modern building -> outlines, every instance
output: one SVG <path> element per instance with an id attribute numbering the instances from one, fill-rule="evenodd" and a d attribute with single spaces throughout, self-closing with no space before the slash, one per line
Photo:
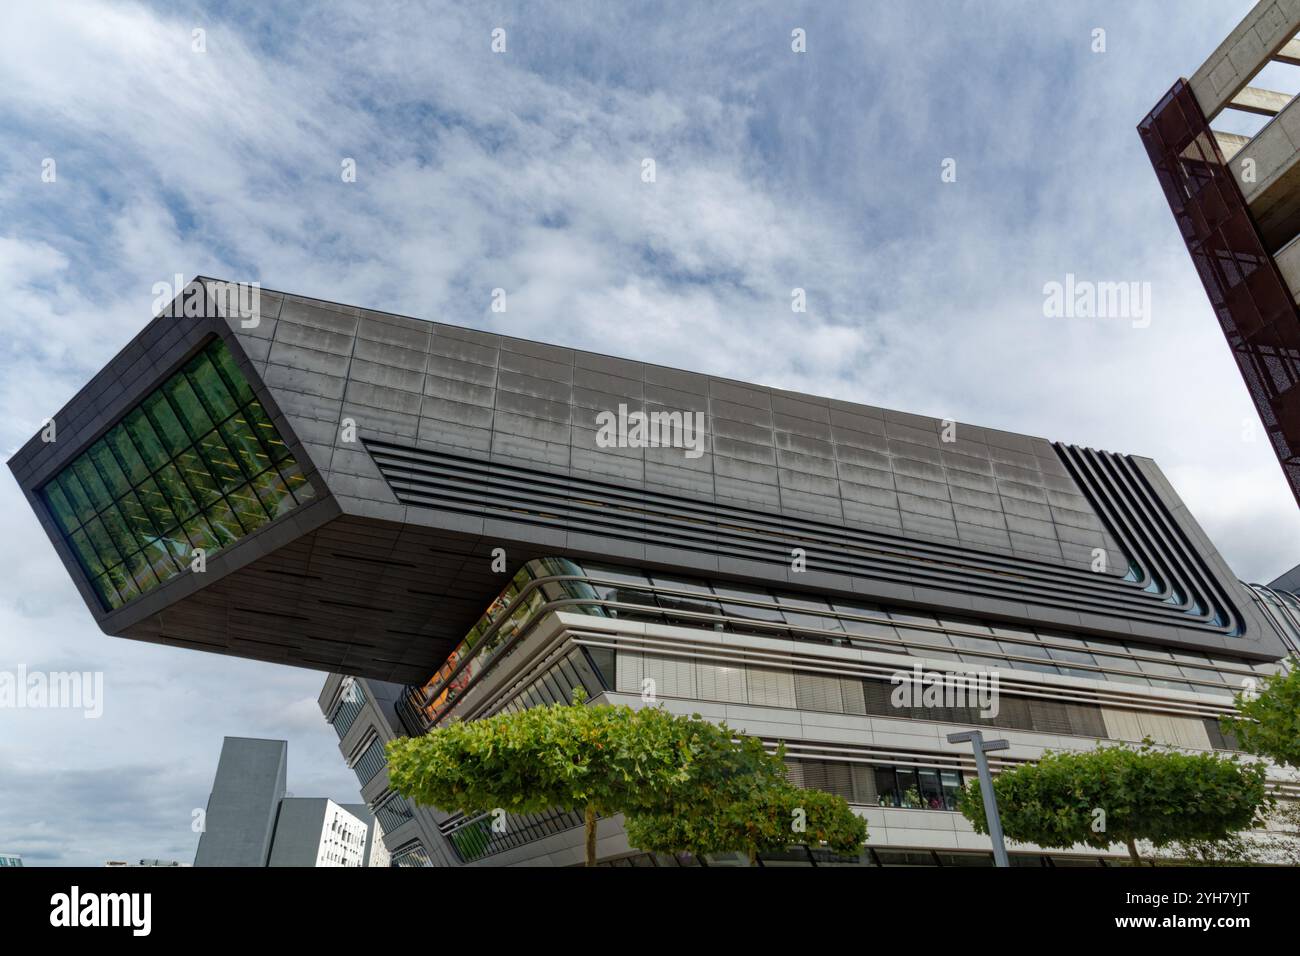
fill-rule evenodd
<path id="1" fill-rule="evenodd" d="M 326 798 L 297 798 L 286 793 L 287 741 L 226 736 L 205 815 L 194 865 L 231 867 L 346 866 L 369 866 L 371 833 L 366 819 Z"/>
<path id="2" fill-rule="evenodd" d="M 581 851 L 576 819 L 560 812 L 510 821 L 505 829 L 412 806 L 389 790 L 382 743 L 446 722 L 562 699 L 583 685 L 591 699 L 701 713 L 787 748 L 794 780 L 843 794 L 870 822 L 869 848 L 856 862 L 988 863 L 988 846 L 952 808 L 953 792 L 973 770 L 969 748 L 947 743 L 949 731 L 987 725 L 1012 742 L 993 766 L 1035 759 L 1044 751 L 1145 738 L 1194 749 L 1227 749 L 1216 722 L 1245 680 L 1275 670 L 1288 647 L 1255 594 L 1237 580 L 1154 461 L 258 289 L 254 306 L 232 310 L 229 284 L 196 279 L 60 412 L 9 463 L 101 629 L 115 635 L 330 671 L 320 700 L 396 864 L 575 863 Z M 998 684 L 998 714 L 986 707 L 898 705 L 891 692 L 937 673 Z M 600 855 L 612 863 L 657 862 L 628 848 L 618 819 L 603 822 Z M 1098 862 L 1105 854 L 1024 850 L 1023 863 Z M 834 862 L 815 850 L 768 862 Z M 1296 781 L 1279 770 L 1274 784 L 1291 794 Z"/>
<path id="3" fill-rule="evenodd" d="M 23 866 L 23 861 L 21 855 L 14 853 L 4 852 L 0 852 L 0 867 L 19 867 Z"/>
<path id="4" fill-rule="evenodd" d="M 386 868 L 391 866 L 391 856 L 383 840 L 383 831 L 370 807 L 363 803 L 343 804 L 342 808 L 367 825 L 363 859 L 363 865 L 369 867 Z"/>
<path id="5" fill-rule="evenodd" d="M 359 867 L 368 865 L 366 852 L 369 842 L 369 828 L 363 820 L 327 798 L 307 798 L 287 797 L 281 801 L 269 863 L 273 867 Z"/>
<path id="6" fill-rule="evenodd" d="M 1189 79 L 1179 79 L 1137 127 L 1160 183 L 1267 434 L 1292 489 L 1300 503 L 1300 315 L 1295 304 L 1300 292 L 1300 137 L 1300 107 L 1292 96 L 1253 84 L 1269 65 L 1300 66 L 1300 0 L 1261 0 Z M 1251 136 L 1211 128 L 1225 110 L 1265 117 L 1268 121 Z"/>

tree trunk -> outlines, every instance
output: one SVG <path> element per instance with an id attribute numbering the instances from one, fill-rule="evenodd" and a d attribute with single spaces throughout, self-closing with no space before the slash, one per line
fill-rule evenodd
<path id="1" fill-rule="evenodd" d="M 1126 841 L 1130 856 L 1134 866 L 1142 866 L 1142 860 L 1138 853 L 1134 837 L 1129 837 Z"/>
<path id="2" fill-rule="evenodd" d="M 589 804 L 585 810 L 585 866 L 592 867 L 596 865 L 597 816 L 594 806 Z"/>

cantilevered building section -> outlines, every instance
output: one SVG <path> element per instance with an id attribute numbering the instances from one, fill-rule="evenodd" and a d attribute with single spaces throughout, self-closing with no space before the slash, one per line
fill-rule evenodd
<path id="1" fill-rule="evenodd" d="M 1290 96 L 1253 85 L 1257 74 L 1272 62 L 1300 68 L 1300 0 L 1261 0 L 1189 80 L 1180 78 L 1138 127 L 1164 192 L 1287 480 L 1300 503 L 1300 315 L 1295 304 L 1300 291 L 1300 149 L 1300 105 Z M 1215 131 L 1211 126 L 1224 109 L 1269 116 L 1269 122 L 1253 137 Z"/>
<path id="2" fill-rule="evenodd" d="M 170 315 L 156 318 L 55 418 L 57 442 L 34 437 L 9 463 L 93 615 L 106 633 L 332 672 L 320 699 L 397 865 L 577 861 L 581 840 L 563 813 L 513 820 L 506 833 L 411 805 L 389 790 L 382 744 L 393 736 L 586 692 L 593 699 L 640 705 L 647 678 L 666 707 L 709 715 L 788 748 L 796 780 L 842 793 L 871 818 L 871 862 L 987 850 L 951 808 L 952 794 L 969 770 L 969 752 L 945 742 L 947 731 L 988 723 L 1014 743 L 1001 761 L 1033 760 L 1045 749 L 1151 737 L 1190 748 L 1226 748 L 1216 723 L 1245 679 L 1276 668 L 1286 644 L 1251 592 L 1236 579 L 1152 460 L 813 396 L 263 290 L 254 317 L 219 307 L 221 283 L 195 280 Z M 887 691 L 915 669 L 1001 674 L 1002 714 L 894 707 Z M 607 441 L 601 425 L 619 413 L 701 418 L 701 444 Z M 632 860 L 617 820 L 603 826 L 602 856 Z"/>

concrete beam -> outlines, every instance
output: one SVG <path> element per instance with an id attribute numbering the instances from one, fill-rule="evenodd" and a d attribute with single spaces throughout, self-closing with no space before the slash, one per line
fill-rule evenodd
<path id="1" fill-rule="evenodd" d="M 1295 65 L 1300 66 L 1300 40 L 1292 39 L 1285 44 L 1280 51 L 1274 54 L 1273 60 L 1291 65 Z"/>
<path id="2" fill-rule="evenodd" d="M 1212 131 L 1218 144 L 1220 150 L 1226 160 L 1230 160 L 1245 146 L 1250 142 L 1250 137 L 1244 135 L 1218 131 Z"/>
<path id="3" fill-rule="evenodd" d="M 1300 30 L 1300 0 L 1261 0 L 1195 73 L 1190 80 L 1190 87 L 1207 119 L 1212 120 L 1250 81 L 1263 66 L 1281 52 Z"/>
<path id="4" fill-rule="evenodd" d="M 1294 100 L 1233 156 L 1228 166 L 1237 181 L 1269 251 L 1274 252 L 1300 232 L 1300 100 Z"/>
<path id="5" fill-rule="evenodd" d="M 1300 301 L 1300 239 L 1289 243 L 1276 253 L 1274 257 L 1280 272 L 1288 287 L 1293 297 Z"/>
<path id="6" fill-rule="evenodd" d="M 1291 95 L 1251 86 L 1247 86 L 1235 95 L 1227 105 L 1231 108 L 1250 113 L 1272 117 L 1281 112 L 1292 99 Z"/>

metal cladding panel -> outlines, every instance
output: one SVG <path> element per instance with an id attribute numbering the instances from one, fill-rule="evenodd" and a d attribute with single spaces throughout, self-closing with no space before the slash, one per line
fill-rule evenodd
<path id="1" fill-rule="evenodd" d="M 226 340 L 296 456 L 309 465 L 320 498 L 217 554 L 205 575 L 184 574 L 109 615 L 91 604 L 103 629 L 122 636 L 404 683 L 422 683 L 505 584 L 490 568 L 493 548 L 505 548 L 509 572 L 531 558 L 560 554 L 757 582 L 1258 657 L 1276 657 L 1235 582 L 1158 470 L 1135 459 L 1054 446 L 1046 440 L 791 392 L 263 290 L 261 321 L 156 319 L 109 367 L 136 369 L 112 402 L 97 401 L 102 374 L 57 417 L 73 422 L 76 438 L 54 451 L 33 440 L 10 463 L 79 586 L 81 574 L 34 490 L 214 333 Z M 703 425 L 698 457 L 679 447 L 610 447 L 598 438 L 602 414 L 700 412 Z M 808 570 L 792 569 L 795 548 L 804 550 Z M 157 356 L 147 343 L 167 337 Z"/>
<path id="2" fill-rule="evenodd" d="M 279 317 L 255 330 L 262 374 L 346 514 L 456 534 L 477 556 L 505 546 L 512 567 L 530 557 L 557 553 L 849 594 L 1168 643 L 1274 657 L 1237 583 L 1155 466 L 1121 456 L 1067 449 L 1036 438 L 738 382 L 474 330 L 286 295 Z M 610 446 L 600 441 L 601 414 L 701 413 L 704 433 L 698 456 L 677 447 Z M 790 569 L 795 547 L 808 553 L 808 572 Z"/>
<path id="3" fill-rule="evenodd" d="M 1294 495 L 1300 504 L 1300 312 L 1264 242 L 1235 178 L 1228 169 L 1217 141 L 1186 80 L 1179 80 L 1137 128 L 1245 383 Z"/>

